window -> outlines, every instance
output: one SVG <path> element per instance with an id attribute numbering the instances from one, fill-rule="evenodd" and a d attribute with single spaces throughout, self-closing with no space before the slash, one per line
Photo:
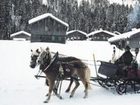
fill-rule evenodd
<path id="1" fill-rule="evenodd" d="M 58 41 L 61 41 L 63 39 L 60 37 L 58 37 Z"/>
<path id="2" fill-rule="evenodd" d="M 45 30 L 47 33 L 48 29 L 48 28 L 45 24 Z"/>
<path id="3" fill-rule="evenodd" d="M 55 41 L 55 36 L 52 36 L 52 41 Z"/>
<path id="4" fill-rule="evenodd" d="M 128 41 L 126 42 L 127 46 L 130 42 Z"/>

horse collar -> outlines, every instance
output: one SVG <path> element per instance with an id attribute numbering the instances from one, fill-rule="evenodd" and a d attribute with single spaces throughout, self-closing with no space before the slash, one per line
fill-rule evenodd
<path id="1" fill-rule="evenodd" d="M 46 68 L 45 67 L 44 71 L 48 70 L 48 68 L 52 66 L 52 64 L 56 61 L 57 57 L 56 55 L 55 57 L 53 57 L 50 61 L 50 62 Z"/>

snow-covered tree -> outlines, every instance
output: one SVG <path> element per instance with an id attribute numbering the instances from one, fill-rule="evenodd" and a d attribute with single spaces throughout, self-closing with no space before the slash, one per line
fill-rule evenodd
<path id="1" fill-rule="evenodd" d="M 9 36 L 11 32 L 11 14 L 10 16 L 11 10 L 11 0 L 0 0 L 0 31 L 1 35 L 0 33 L 0 39 L 9 39 Z"/>

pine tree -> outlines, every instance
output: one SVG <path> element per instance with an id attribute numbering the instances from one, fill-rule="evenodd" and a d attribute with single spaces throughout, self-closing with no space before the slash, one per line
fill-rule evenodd
<path id="1" fill-rule="evenodd" d="M 11 10 L 10 12 L 11 8 L 11 1 L 9 0 L 0 0 L 0 31 L 1 35 L 0 33 L 0 39 L 9 39 L 10 38 L 11 28 L 11 15 L 10 14 Z"/>

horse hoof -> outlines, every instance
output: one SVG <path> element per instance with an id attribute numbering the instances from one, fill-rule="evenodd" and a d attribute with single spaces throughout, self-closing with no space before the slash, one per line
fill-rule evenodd
<path id="1" fill-rule="evenodd" d="M 70 90 L 68 89 L 64 92 L 68 93 Z"/>
<path id="2" fill-rule="evenodd" d="M 88 97 L 86 96 L 83 97 L 84 99 Z"/>
<path id="3" fill-rule="evenodd" d="M 60 98 L 61 99 L 63 99 L 61 95 Z"/>
<path id="4" fill-rule="evenodd" d="M 44 101 L 44 103 L 48 103 L 48 101 Z"/>
<path id="5" fill-rule="evenodd" d="M 70 95 L 70 99 L 71 98 L 74 96 Z"/>

